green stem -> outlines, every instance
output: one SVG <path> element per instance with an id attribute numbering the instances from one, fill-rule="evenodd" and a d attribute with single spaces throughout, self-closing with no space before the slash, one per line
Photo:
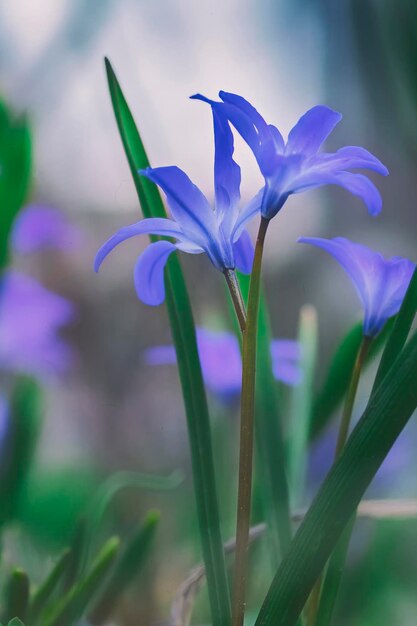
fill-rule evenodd
<path id="1" fill-rule="evenodd" d="M 242 388 L 241 413 L 238 498 L 236 536 L 236 545 L 234 579 L 232 606 L 232 626 L 242 626 L 244 621 L 247 569 L 247 554 L 249 538 L 251 503 L 254 428 L 255 384 L 257 333 L 260 292 L 260 280 L 264 243 L 269 221 L 262 217 L 259 229 L 255 250 L 255 254 L 249 290 L 246 327 L 243 333 L 242 368 Z"/>
<path id="2" fill-rule="evenodd" d="M 246 326 L 246 309 L 239 284 L 236 275 L 235 270 L 227 269 L 223 272 L 225 277 L 239 325 L 242 334 L 244 333 Z"/>
<path id="3" fill-rule="evenodd" d="M 324 578 L 320 577 L 316 584 L 311 597 L 314 604 L 309 610 L 309 622 L 318 626 L 329 626 L 339 589 L 344 566 L 356 515 L 354 515 L 344 531 L 329 561 Z M 347 440 L 357 391 L 363 365 L 369 350 L 372 338 L 364 336 L 362 340 L 356 357 L 344 405 L 342 417 L 339 429 L 335 452 L 335 462 L 339 457 Z"/>

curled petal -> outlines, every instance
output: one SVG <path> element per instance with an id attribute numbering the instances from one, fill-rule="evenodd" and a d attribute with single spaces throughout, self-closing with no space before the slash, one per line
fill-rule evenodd
<path id="1" fill-rule="evenodd" d="M 134 236 L 144 234 L 151 234 L 172 237 L 184 242 L 188 242 L 179 226 L 172 220 L 164 218 L 147 218 L 129 226 L 122 228 L 113 235 L 99 250 L 95 258 L 94 267 L 95 271 L 97 272 L 106 256 L 120 243 Z"/>
<path id="2" fill-rule="evenodd" d="M 176 166 L 148 168 L 139 172 L 161 187 L 166 195 L 173 216 L 187 237 L 199 245 L 205 245 L 216 227 L 215 216 L 205 196 L 181 169 Z"/>
<path id="3" fill-rule="evenodd" d="M 144 303 L 152 306 L 156 306 L 162 303 L 165 298 L 164 275 L 164 269 L 169 256 L 176 248 L 175 244 L 167 241 L 159 241 L 149 245 L 137 260 L 134 271 L 134 280 L 136 291 L 138 296 Z"/>
<path id="4" fill-rule="evenodd" d="M 326 106 L 318 105 L 307 111 L 299 120 L 289 133 L 286 149 L 286 154 L 297 153 L 302 153 L 306 155 L 311 155 L 316 153 L 322 144 L 342 118 L 341 114 Z"/>
<path id="5" fill-rule="evenodd" d="M 309 188 L 316 188 L 324 185 L 331 184 L 337 185 L 342 187 L 354 195 L 362 199 L 366 205 L 370 214 L 374 217 L 380 213 L 382 206 L 382 198 L 377 188 L 372 181 L 362 174 L 356 174 L 349 172 L 339 172 L 335 173 L 318 171 L 313 169 L 295 178 L 291 181 L 289 193 L 299 193 L 304 191 Z"/>
<path id="6" fill-rule="evenodd" d="M 234 244 L 234 252 L 236 268 L 240 271 L 245 274 L 250 274 L 252 270 L 253 261 L 254 257 L 254 248 L 249 234 L 247 230 L 243 230 L 238 240 Z"/>
<path id="7" fill-rule="evenodd" d="M 212 109 L 214 130 L 215 148 L 214 178 L 216 198 L 216 209 L 220 216 L 239 202 L 240 196 L 241 170 L 237 163 L 233 160 L 234 146 L 234 140 L 224 108 L 224 104 L 210 100 L 200 94 L 196 94 L 190 98 L 200 100 L 210 104 Z"/>

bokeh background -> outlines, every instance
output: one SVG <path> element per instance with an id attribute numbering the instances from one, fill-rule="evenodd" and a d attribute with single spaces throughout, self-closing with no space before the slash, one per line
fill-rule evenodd
<path id="1" fill-rule="evenodd" d="M 191 488 L 185 419 L 177 372 L 172 365 L 153 367 L 146 363 L 145 349 L 171 342 L 165 307 L 150 308 L 137 301 L 132 280 L 133 262 L 147 241 L 134 239 L 117 248 L 97 276 L 92 269 L 95 251 L 117 228 L 140 219 L 141 214 L 114 120 L 104 72 L 104 55 L 111 59 L 142 134 L 153 166 L 177 164 L 212 198 L 213 148 L 211 117 L 206 106 L 187 98 L 198 91 L 214 98 L 219 88 L 243 94 L 285 134 L 307 108 L 322 102 L 342 112 L 345 118 L 328 142 L 329 150 L 347 144 L 364 145 L 388 166 L 391 175 L 378 183 L 385 203 L 380 217 L 372 219 L 357 199 L 338 189 L 328 188 L 291 198 L 271 228 L 265 268 L 265 282 L 275 337 L 296 338 L 300 307 L 308 302 L 317 308 L 319 324 L 319 361 L 314 384 L 321 385 L 330 356 L 342 336 L 361 315 L 355 293 L 339 267 L 326 256 L 295 244 L 298 236 L 347 236 L 390 255 L 403 255 L 417 262 L 417 178 L 417 5 L 411 0 L 230 0 L 225 1 L 147 0 L 16 0 L 0 4 L 0 94 L 16 112 L 27 112 L 32 129 L 34 173 L 29 202 L 56 208 L 74 229 L 74 243 L 65 250 L 47 249 L 29 254 L 14 253 L 12 265 L 73 302 L 77 315 L 63 331 L 76 356 L 66 373 L 54 373 L 42 382 L 45 409 L 25 529 L 32 536 L 31 563 L 41 559 L 42 550 L 57 549 L 73 531 L 76 518 L 103 479 L 114 471 L 129 470 L 166 475 L 179 468 L 186 477 L 179 487 L 165 493 L 131 489 L 118 498 L 110 524 L 126 529 L 151 506 L 161 510 L 161 523 L 152 562 L 121 607 L 118 624 L 164 623 L 174 591 L 200 557 Z M 414 565 L 417 554 L 417 522 L 360 522 L 336 623 L 374 626 L 412 624 L 417 608 Z M 222 280 L 204 258 L 188 257 L 183 261 L 199 326 L 231 328 Z M 417 497 L 416 428 L 411 422 L 372 489 L 379 496 Z M 261 184 L 250 150 L 237 140 L 237 156 L 243 170 L 243 197 L 249 199 Z M 211 399 L 217 422 L 226 421 L 220 429 L 219 439 L 235 436 L 236 406 L 223 407 Z M 358 403 L 358 415 L 366 397 L 366 379 Z M 233 512 L 229 511 L 225 526 L 231 534 Z M 323 443 L 317 462 L 325 456 Z"/>

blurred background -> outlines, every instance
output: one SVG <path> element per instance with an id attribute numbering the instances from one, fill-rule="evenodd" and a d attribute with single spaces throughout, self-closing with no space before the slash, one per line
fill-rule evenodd
<path id="1" fill-rule="evenodd" d="M 137 301 L 132 280 L 133 263 L 147 241 L 134 238 L 115 250 L 97 275 L 92 270 L 96 249 L 117 229 L 142 217 L 113 116 L 104 69 L 104 55 L 111 59 L 154 166 L 178 164 L 211 199 L 213 195 L 213 146 L 211 118 L 208 108 L 188 98 L 197 91 L 214 98 L 220 88 L 242 94 L 286 134 L 304 111 L 320 102 L 340 111 L 345 117 L 328 142 L 329 151 L 349 144 L 365 146 L 389 167 L 390 177 L 376 181 L 384 199 L 383 213 L 376 219 L 369 216 L 359 200 L 339 189 L 328 188 L 292 197 L 271 227 L 265 269 L 265 283 L 274 337 L 296 339 L 300 308 L 308 302 L 318 310 L 318 363 L 314 384 L 319 388 L 338 342 L 361 314 L 355 292 L 340 268 L 325 256 L 295 244 L 298 236 L 346 236 L 389 255 L 401 255 L 417 261 L 416 167 L 417 163 L 417 5 L 411 0 L 228 0 L 223 2 L 178 0 L 37 0 L 16 0 L 0 5 L 0 95 L 15 115 L 27 114 L 32 138 L 32 176 L 26 204 L 52 210 L 62 218 L 62 238 L 55 233 L 41 246 L 20 245 L 17 233 L 11 266 L 71 303 L 72 312 L 59 331 L 72 356 L 61 369 L 51 357 L 46 374 L 41 374 L 43 417 L 30 480 L 11 556 L 18 554 L 26 568 L 38 568 L 45 550 L 59 550 L 74 532 L 76 521 L 103 481 L 113 472 L 130 471 L 167 476 L 177 469 L 185 476 L 162 491 L 131 487 L 118 496 L 108 526 L 129 529 L 152 507 L 162 511 L 153 557 L 118 609 L 117 623 L 129 625 L 165 622 L 175 590 L 201 556 L 198 547 L 183 404 L 175 365 L 149 365 L 146 349 L 171 342 L 165 307 L 150 308 Z M 336 624 L 409 626 L 417 612 L 414 562 L 417 556 L 417 521 L 368 521 L 359 522 Z M 222 281 L 204 257 L 186 257 L 183 263 L 198 325 L 218 330 L 232 328 Z M 370 495 L 417 497 L 416 427 L 410 423 L 374 484 Z M 237 401 L 225 403 L 210 394 L 216 436 L 234 438 L 237 422 Z M 242 168 L 244 199 L 249 199 L 262 183 L 249 150 L 237 140 L 237 159 Z M 324 469 L 320 465 L 331 430 L 312 446 L 317 462 L 303 504 L 307 504 Z M 226 494 L 225 533 L 233 533 L 233 509 Z M 368 376 L 358 402 L 358 416 L 366 399 Z M 208 618 L 203 598 L 198 616 L 201 624 Z M 27 533 L 32 538 L 31 549 L 22 550 Z M 292 392 L 283 384 L 284 397 Z"/>

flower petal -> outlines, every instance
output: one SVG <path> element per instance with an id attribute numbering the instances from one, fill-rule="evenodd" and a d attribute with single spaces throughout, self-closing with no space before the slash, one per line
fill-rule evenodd
<path id="1" fill-rule="evenodd" d="M 341 114 L 326 106 L 318 105 L 307 111 L 299 120 L 289 133 L 286 149 L 286 154 L 297 153 L 302 153 L 306 155 L 311 155 L 316 153 L 325 140 L 342 118 Z"/>
<path id="2" fill-rule="evenodd" d="M 172 345 L 161 345 L 159 346 L 155 346 L 145 350 L 144 355 L 145 362 L 150 365 L 175 364 L 177 360 L 176 355 L 175 347 Z"/>
<path id="3" fill-rule="evenodd" d="M 95 258 L 94 267 L 95 271 L 97 272 L 106 256 L 120 243 L 133 236 L 144 234 L 150 234 L 173 237 L 187 244 L 188 240 L 184 235 L 180 227 L 172 220 L 164 218 L 147 218 L 136 223 L 122 228 L 118 231 L 106 242 L 100 248 Z"/>
<path id="4" fill-rule="evenodd" d="M 269 175 L 274 166 L 276 152 L 276 142 L 280 143 L 278 136 L 280 132 L 275 127 L 269 126 L 260 114 L 249 102 L 239 95 L 220 91 L 218 96 L 226 103 L 232 106 L 225 110 L 227 115 L 232 123 L 252 150 L 260 168 L 264 176 Z"/>
<path id="5" fill-rule="evenodd" d="M 363 305 L 364 311 L 364 334 L 368 336 L 375 336 L 380 331 L 387 319 L 398 312 L 415 267 L 413 263 L 407 259 L 396 257 L 387 260 L 379 253 L 375 252 L 367 247 L 344 238 L 337 238 L 329 240 L 320 238 L 300 238 L 298 242 L 310 244 L 323 249 L 333 256 L 340 264 L 350 277 Z"/>
<path id="6" fill-rule="evenodd" d="M 134 280 L 136 291 L 138 296 L 144 303 L 152 306 L 156 306 L 162 303 L 165 298 L 164 275 L 164 268 L 169 256 L 176 248 L 175 244 L 167 241 L 159 241 L 149 245 L 137 260 L 134 271 Z"/>
<path id="7" fill-rule="evenodd" d="M 270 349 L 273 367 L 273 372 L 276 379 L 289 385 L 296 385 L 300 383 L 302 374 L 300 366 L 300 360 L 301 352 L 299 342 L 295 340 L 281 339 L 276 340 L 272 340 Z"/>
<path id="8" fill-rule="evenodd" d="M 312 188 L 316 188 L 324 185 L 331 184 L 337 185 L 342 187 L 354 195 L 360 197 L 366 205 L 370 214 L 374 217 L 380 213 L 382 206 L 382 199 L 380 193 L 372 181 L 363 175 L 344 171 L 335 173 L 315 170 L 314 168 L 301 175 L 292 180 L 290 186 L 288 193 L 299 193 Z"/>
<path id="9" fill-rule="evenodd" d="M 369 169 L 375 171 L 380 174 L 386 176 L 389 172 L 385 165 L 369 151 L 359 146 L 346 146 L 333 153 L 322 153 L 317 155 L 314 159 L 314 163 L 313 167 L 324 167 L 329 171 L 337 171 L 351 169 Z"/>
<path id="10" fill-rule="evenodd" d="M 209 103 L 212 109 L 214 130 L 215 147 L 214 177 L 216 200 L 216 209 L 220 217 L 227 211 L 238 204 L 240 197 L 241 169 L 232 157 L 234 152 L 234 143 L 233 134 L 230 128 L 227 116 L 225 115 L 224 104 L 211 100 L 200 94 L 192 95 L 190 99 L 196 99 Z"/>
<path id="11" fill-rule="evenodd" d="M 142 169 L 139 173 L 145 176 L 161 187 L 166 195 L 173 216 L 189 239 L 193 241 L 198 245 L 204 245 L 216 229 L 215 215 L 205 196 L 181 169 L 175 166 Z"/>
<path id="12" fill-rule="evenodd" d="M 245 208 L 241 211 L 234 227 L 233 234 L 233 240 L 236 241 L 240 236 L 247 223 L 260 212 L 261 207 L 264 194 L 264 188 L 262 188 L 248 203 Z"/>
<path id="13" fill-rule="evenodd" d="M 252 270 L 253 261 L 254 257 L 254 249 L 252 241 L 249 234 L 247 230 L 243 230 L 238 240 L 234 244 L 234 252 L 236 268 L 240 271 L 245 274 L 250 274 Z"/>

